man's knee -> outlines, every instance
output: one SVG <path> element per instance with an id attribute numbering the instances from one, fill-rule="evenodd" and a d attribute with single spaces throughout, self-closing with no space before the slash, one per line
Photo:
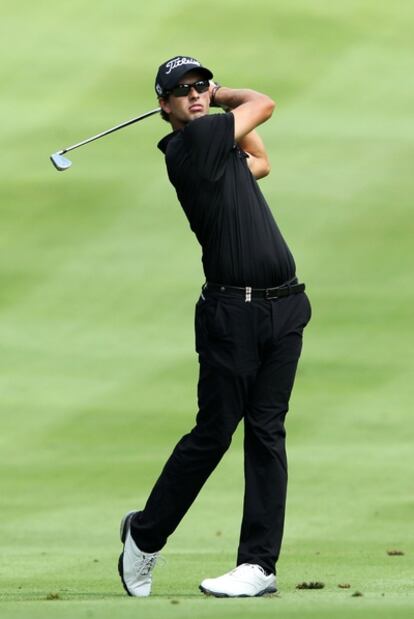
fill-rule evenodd
<path id="1" fill-rule="evenodd" d="M 199 444 L 200 448 L 204 449 L 211 452 L 215 452 L 223 454 L 227 451 L 231 444 L 233 434 L 236 428 L 233 426 L 229 427 L 213 424 L 209 427 L 205 427 L 195 426 L 191 433 L 195 442 Z"/>

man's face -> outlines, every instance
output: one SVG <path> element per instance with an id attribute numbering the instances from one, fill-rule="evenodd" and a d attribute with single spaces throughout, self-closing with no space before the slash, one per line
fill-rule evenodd
<path id="1" fill-rule="evenodd" d="M 210 104 L 210 87 L 206 92 L 199 93 L 192 87 L 186 96 L 175 96 L 171 93 L 167 99 L 160 99 L 160 104 L 164 111 L 170 115 L 169 119 L 174 129 L 183 127 L 187 123 L 208 113 Z M 197 70 L 192 70 L 187 73 L 180 79 L 179 84 L 191 84 L 201 80 L 205 80 L 205 76 Z"/>

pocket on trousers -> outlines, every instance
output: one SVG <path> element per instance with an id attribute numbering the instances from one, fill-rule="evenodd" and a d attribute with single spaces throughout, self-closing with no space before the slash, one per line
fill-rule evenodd
<path id="1" fill-rule="evenodd" d="M 228 328 L 227 319 L 220 299 L 215 299 L 213 303 L 207 301 L 207 305 L 205 312 L 206 329 L 210 340 L 224 340 L 228 335 Z"/>
<path id="2" fill-rule="evenodd" d="M 219 368 L 235 373 L 251 371 L 256 366 L 258 361 L 255 337 L 254 316 L 253 308 L 247 307 L 239 301 L 234 302 L 227 299 L 209 298 L 204 301 L 200 299 L 196 306 L 196 350 L 204 361 Z"/>
<path id="3" fill-rule="evenodd" d="M 226 318 L 219 299 L 214 298 L 210 298 L 203 299 L 201 296 L 196 305 L 195 320 L 196 348 L 197 352 L 222 340 L 225 340 L 228 334 L 228 329 L 226 323 Z"/>

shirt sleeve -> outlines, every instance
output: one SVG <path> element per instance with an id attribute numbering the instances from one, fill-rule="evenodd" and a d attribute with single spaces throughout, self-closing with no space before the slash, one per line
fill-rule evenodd
<path id="1" fill-rule="evenodd" d="M 185 144 L 189 151 L 191 159 L 202 177 L 211 180 L 218 180 L 224 171 L 225 164 L 234 146 L 234 115 L 230 113 L 206 115 L 187 124 L 183 132 Z"/>

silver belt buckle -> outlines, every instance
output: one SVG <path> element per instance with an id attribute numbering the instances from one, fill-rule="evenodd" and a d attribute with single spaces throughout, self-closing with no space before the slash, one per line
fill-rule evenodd
<path id="1" fill-rule="evenodd" d="M 245 302 L 251 302 L 252 288 L 250 287 L 246 287 L 245 290 Z"/>
<path id="2" fill-rule="evenodd" d="M 271 299 L 278 298 L 277 293 L 276 295 L 277 288 L 267 288 L 265 292 L 265 299 Z"/>

